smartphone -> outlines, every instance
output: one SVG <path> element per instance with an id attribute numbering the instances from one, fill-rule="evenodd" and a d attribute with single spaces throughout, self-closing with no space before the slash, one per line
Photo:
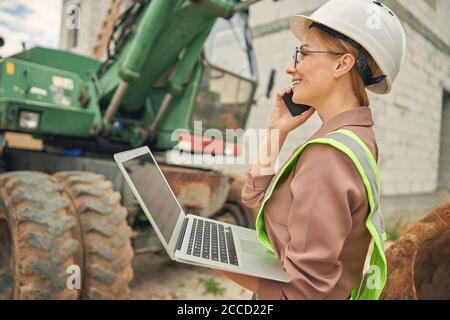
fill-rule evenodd
<path id="1" fill-rule="evenodd" d="M 293 91 L 289 92 L 291 93 L 287 93 L 283 96 L 283 100 L 292 116 L 294 117 L 299 116 L 310 109 L 312 107 L 307 105 L 301 104 L 295 104 L 292 100 L 293 95 Z"/>

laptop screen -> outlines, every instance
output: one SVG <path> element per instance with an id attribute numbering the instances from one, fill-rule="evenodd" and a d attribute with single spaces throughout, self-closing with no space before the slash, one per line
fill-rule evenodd
<path id="1" fill-rule="evenodd" d="M 123 162 L 123 165 L 148 210 L 155 222 L 159 230 L 167 243 L 169 243 L 178 219 L 182 210 L 170 190 L 162 175 L 150 154 L 146 153 L 130 160 Z"/>

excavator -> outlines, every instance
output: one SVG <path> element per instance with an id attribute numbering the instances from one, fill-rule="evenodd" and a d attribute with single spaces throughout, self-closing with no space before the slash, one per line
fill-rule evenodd
<path id="1" fill-rule="evenodd" d="M 194 131 L 194 124 L 201 121 L 204 130 L 212 128 L 222 131 L 244 129 L 254 101 L 258 78 L 248 19 L 248 7 L 259 1 L 211 0 L 135 0 L 112 21 L 108 19 L 110 34 L 103 39 L 105 50 L 94 48 L 105 59 L 98 59 L 60 50 L 37 47 L 3 58 L 0 62 L 0 143 L 1 147 L 0 204 L 0 299 L 125 299 L 129 292 L 129 283 L 133 275 L 131 262 L 135 253 L 158 250 L 152 229 L 113 160 L 113 153 L 145 145 L 152 149 L 172 189 L 186 212 L 227 221 L 249 227 L 255 222 L 254 212 L 240 204 L 241 176 L 225 173 L 207 166 L 190 165 L 176 157 L 181 152 L 213 157 L 235 158 L 239 155 L 239 140 L 223 141 Z M 7 138 L 12 133 L 26 133 L 42 143 L 39 151 L 15 147 Z M 69 289 L 66 282 L 77 266 L 82 279 L 77 290 Z M 183 133 L 174 137 L 173 133 L 181 128 Z"/>
<path id="2" fill-rule="evenodd" d="M 132 260 L 136 253 L 156 250 L 154 233 L 140 207 L 113 161 L 113 153 L 145 145 L 151 148 L 176 196 L 186 212 L 226 221 L 254 228 L 255 212 L 240 204 L 240 193 L 245 177 L 205 166 L 189 165 L 176 157 L 181 153 L 214 157 L 219 156 L 235 158 L 240 156 L 239 138 L 221 140 L 205 134 L 198 136 L 194 129 L 195 123 L 200 120 L 204 129 L 233 130 L 245 129 L 258 84 L 258 75 L 248 20 L 249 6 L 261 0 L 134 0 L 122 13 L 113 10 L 115 18 L 106 21 L 110 32 L 94 50 L 98 58 L 89 57 L 62 50 L 36 47 L 0 59 L 0 299 L 127 299 L 129 292 L 129 283 L 133 277 Z M 388 259 L 395 262 L 393 275 L 415 275 L 419 278 L 409 277 L 408 292 L 393 292 L 402 286 L 393 285 L 385 293 L 386 298 L 421 298 L 414 286 L 420 281 L 424 296 L 428 297 L 434 284 L 441 287 L 440 293 L 449 297 L 448 286 L 429 278 L 427 259 L 431 252 L 442 250 L 442 254 L 435 256 L 442 269 L 449 264 L 449 250 L 442 243 L 448 243 L 449 208 L 441 208 L 429 218 L 430 228 L 441 228 L 421 236 L 415 247 L 408 251 L 401 249 L 411 243 L 407 234 L 392 246 L 397 251 Z M 40 142 L 41 147 L 32 150 L 16 146 L 7 138 L 12 134 L 26 134 Z M 414 273 L 416 253 L 426 244 L 427 250 L 419 257 L 421 272 Z M 80 273 L 80 282 L 68 283 L 73 273 Z M 267 91 L 268 96 L 275 80 L 272 72 Z M 404 253 L 399 263 L 397 252 Z"/>

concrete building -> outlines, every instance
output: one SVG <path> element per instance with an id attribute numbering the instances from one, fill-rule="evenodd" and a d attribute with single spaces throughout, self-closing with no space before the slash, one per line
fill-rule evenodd
<path id="1" fill-rule="evenodd" d="M 450 2 L 446 0 L 384 0 L 383 2 L 399 15 L 405 29 L 408 43 L 405 63 L 391 93 L 385 96 L 370 95 L 375 124 L 375 129 L 380 151 L 379 167 L 381 171 L 382 209 L 385 219 L 393 226 L 400 217 L 409 221 L 413 221 L 438 205 L 450 201 L 450 32 L 450 22 L 447 17 L 450 13 Z M 290 85 L 290 78 L 284 72 L 285 68 L 291 61 L 294 48 L 298 43 L 289 30 L 289 17 L 294 14 L 310 14 L 326 0 L 284 0 L 274 1 L 266 0 L 252 6 L 250 24 L 254 39 L 254 43 L 260 77 L 260 93 L 264 92 L 270 72 L 274 68 L 277 72 L 275 91 Z M 62 19 L 61 47 L 88 54 L 91 50 L 110 0 L 93 1 L 77 0 L 65 0 L 63 7 L 63 15 L 67 18 L 69 5 L 78 4 L 82 10 L 78 38 L 74 40 L 73 33 L 64 26 L 66 19 Z M 302 143 L 320 127 L 322 121 L 316 116 L 306 124 L 291 134 L 283 150 L 280 161 L 284 162 L 292 150 Z M 258 102 L 251 112 L 248 128 L 266 128 L 275 97 L 268 99 L 259 94 Z"/>

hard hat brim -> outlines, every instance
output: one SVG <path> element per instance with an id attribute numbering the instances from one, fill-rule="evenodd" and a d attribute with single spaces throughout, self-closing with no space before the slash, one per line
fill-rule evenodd
<path id="1" fill-rule="evenodd" d="M 314 22 L 318 22 L 319 21 L 312 20 L 310 17 L 302 15 L 296 15 L 291 17 L 290 22 L 290 28 L 292 32 L 299 41 L 302 42 L 304 36 L 310 25 Z"/>

